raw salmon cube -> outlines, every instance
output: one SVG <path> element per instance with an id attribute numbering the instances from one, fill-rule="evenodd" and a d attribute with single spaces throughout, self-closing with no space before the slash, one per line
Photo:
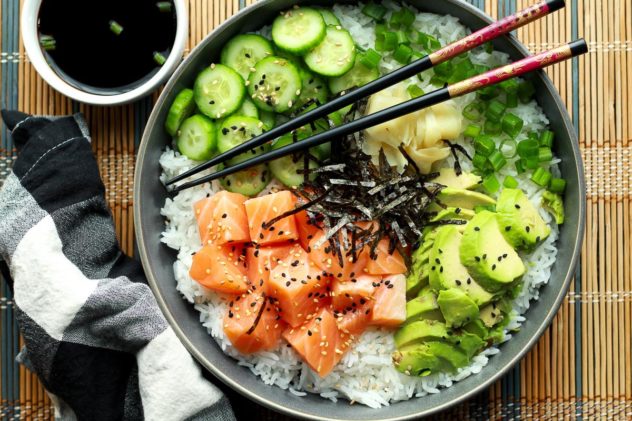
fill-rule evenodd
<path id="1" fill-rule="evenodd" d="M 268 300 L 264 294 L 253 293 L 239 295 L 229 303 L 229 308 L 224 318 L 224 331 L 233 346 L 240 352 L 246 354 L 257 352 L 263 350 L 271 350 L 277 347 L 282 333 L 287 326 L 283 321 L 278 319 L 277 313 L 274 307 Z"/>
<path id="2" fill-rule="evenodd" d="M 348 309 L 347 308 L 338 311 L 334 310 L 334 315 L 340 331 L 353 336 L 358 336 L 364 331 L 371 321 L 374 302 L 373 298 L 368 300 L 362 301 L 357 305 Z"/>
<path id="3" fill-rule="evenodd" d="M 231 243 L 241 243 L 250 241 L 247 216 L 243 204 L 248 198 L 243 195 L 226 191 L 221 191 L 210 197 L 198 201 L 194 206 L 194 210 L 198 224 L 200 236 L 203 245 L 209 244 L 209 242 L 220 245 Z"/>
<path id="4" fill-rule="evenodd" d="M 332 246 L 329 240 L 322 242 L 321 240 L 325 235 L 324 231 L 320 231 L 314 235 L 310 242 L 309 247 L 310 258 L 323 270 L 331 274 L 332 278 L 336 279 L 349 281 L 365 273 L 364 269 L 368 261 L 368 253 L 363 250 L 357 251 L 355 262 L 349 250 L 344 250 L 342 244 L 342 237 L 339 233 L 335 234 L 341 245 L 340 248 L 343 254 L 342 261 L 343 265 L 340 264 L 340 258 L 338 253 L 334 253 L 335 249 Z"/>
<path id="5" fill-rule="evenodd" d="M 407 270 L 403 257 L 397 249 L 391 254 L 389 252 L 389 239 L 381 239 L 378 244 L 375 251 L 375 256 L 370 257 L 366 265 L 367 273 L 374 275 L 381 275 L 404 274 Z"/>
<path id="6" fill-rule="evenodd" d="M 246 275 L 246 271 L 243 254 L 241 252 L 241 247 L 221 246 L 213 244 L 202 247 L 193 257 L 192 265 L 189 273 L 192 278 L 206 288 L 221 292 L 236 294 L 244 293 L 248 289 L 249 283 Z"/>
<path id="7" fill-rule="evenodd" d="M 334 317 L 327 309 L 321 309 L 319 313 L 313 318 L 299 327 L 290 327 L 283 333 L 283 337 L 295 350 L 302 358 L 320 377 L 324 377 L 331 372 L 334 367 L 342 358 L 351 343 L 350 336 L 339 331 Z"/>
<path id="8" fill-rule="evenodd" d="M 339 311 L 348 310 L 370 299 L 374 294 L 381 281 L 381 277 L 368 275 L 361 275 L 349 280 L 342 280 L 336 279 L 332 280 L 331 289 L 332 304 L 334 309 Z"/>
<path id="9" fill-rule="evenodd" d="M 295 214 L 295 219 L 297 227 L 299 238 L 299 242 L 303 248 L 307 250 L 310 242 L 316 233 L 320 232 L 320 228 L 316 225 L 316 221 L 312 220 L 308 215 L 307 211 L 302 211 Z"/>
<path id="10" fill-rule="evenodd" d="M 246 256 L 247 275 L 252 285 L 252 290 L 260 292 L 268 292 L 267 285 L 270 273 L 277 265 L 279 261 L 285 258 L 289 253 L 293 246 L 289 244 L 283 244 L 279 245 L 266 247 L 252 247 L 248 248 Z"/>
<path id="11" fill-rule="evenodd" d="M 294 209 L 296 199 L 290 191 L 283 191 L 248 200 L 244 203 L 247 215 L 250 237 L 252 241 L 261 245 L 267 245 L 292 240 L 298 240 L 298 234 L 294 215 L 287 216 L 270 226 L 266 226 L 266 223 L 273 220 L 274 218 Z"/>
<path id="12" fill-rule="evenodd" d="M 382 283 L 375 293 L 374 298 L 374 304 L 372 312 L 371 324 L 389 327 L 397 327 L 406 320 L 406 282 L 405 275 L 399 275 L 394 275 L 384 278 Z"/>
<path id="13" fill-rule="evenodd" d="M 320 305 L 328 304 L 329 294 L 327 290 L 329 281 L 328 277 L 322 275 L 322 271 L 309 259 L 308 255 L 297 243 L 285 258 L 271 271 L 268 283 L 268 293 L 273 297 L 281 318 L 294 328 L 313 316 Z"/>

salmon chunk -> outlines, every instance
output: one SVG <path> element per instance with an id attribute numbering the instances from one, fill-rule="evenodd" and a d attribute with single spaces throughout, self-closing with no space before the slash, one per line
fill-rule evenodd
<path id="1" fill-rule="evenodd" d="M 405 275 L 394 275 L 384 278 L 380 286 L 376 291 L 374 297 L 374 303 L 371 320 L 371 325 L 376 325 L 390 327 L 397 327 L 406 320 L 406 282 Z"/>
<path id="2" fill-rule="evenodd" d="M 244 202 L 249 198 L 240 194 L 225 191 L 221 191 L 210 197 L 198 201 L 194 206 L 194 210 L 198 225 L 201 240 L 203 245 L 207 245 L 210 241 L 215 244 L 221 245 L 229 243 L 242 243 L 250 241 L 250 236 Z"/>
<path id="3" fill-rule="evenodd" d="M 246 257 L 247 275 L 252 285 L 253 290 L 260 292 L 268 292 L 267 286 L 270 273 L 277 265 L 279 261 L 287 257 L 293 247 L 291 244 L 282 244 L 268 247 L 251 247 L 247 249 Z"/>
<path id="4" fill-rule="evenodd" d="M 404 274 L 407 270 L 404 259 L 397 249 L 391 254 L 389 254 L 389 239 L 381 239 L 378 243 L 375 253 L 375 259 L 371 258 L 370 257 L 366 265 L 367 273 L 374 275 L 383 275 Z"/>
<path id="5" fill-rule="evenodd" d="M 288 216 L 278 221 L 270 226 L 266 226 L 266 223 L 273 220 L 274 218 L 294 209 L 296 199 L 290 191 L 285 190 L 280 192 L 266 195 L 248 200 L 244 203 L 246 211 L 250 236 L 253 242 L 263 246 L 298 239 L 298 234 L 294 215 Z"/>
<path id="6" fill-rule="evenodd" d="M 192 265 L 189 273 L 192 279 L 196 281 L 206 288 L 220 292 L 235 294 L 240 294 L 247 291 L 249 284 L 246 274 L 246 269 L 240 247 L 222 246 L 213 244 L 202 247 L 193 257 Z"/>

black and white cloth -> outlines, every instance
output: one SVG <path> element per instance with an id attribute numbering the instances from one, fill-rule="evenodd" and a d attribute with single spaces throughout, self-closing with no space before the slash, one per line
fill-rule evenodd
<path id="1" fill-rule="evenodd" d="M 104 189 L 92 151 L 87 127 L 81 115 L 62 117 L 42 117 L 3 111 L 3 118 L 10 131 L 19 155 L 0 192 L 0 267 L 12 286 L 18 323 L 26 345 L 17 360 L 37 373 L 55 403 L 57 417 L 61 419 L 98 420 L 235 420 L 229 402 L 216 387 L 203 378 L 201 370 L 179 341 L 161 313 L 146 281 L 140 264 L 124 255 L 118 245 L 111 216 L 104 197 Z"/>

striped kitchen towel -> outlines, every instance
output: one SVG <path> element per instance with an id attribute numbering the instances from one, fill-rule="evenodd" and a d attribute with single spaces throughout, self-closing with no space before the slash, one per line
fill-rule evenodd
<path id="1" fill-rule="evenodd" d="M 17 359 L 37 374 L 53 399 L 58 419 L 101 420 L 162 420 L 205 419 L 222 421 L 235 419 L 230 404 L 218 389 L 203 378 L 201 370 L 179 341 L 161 313 L 146 281 L 140 264 L 124 255 L 118 245 L 111 216 L 104 197 L 104 189 L 91 148 L 87 126 L 81 115 L 65 117 L 43 117 L 3 111 L 2 116 L 12 135 L 18 158 L 0 193 L 0 266 L 4 274 L 10 277 L 17 309 L 18 323 L 26 345 Z"/>

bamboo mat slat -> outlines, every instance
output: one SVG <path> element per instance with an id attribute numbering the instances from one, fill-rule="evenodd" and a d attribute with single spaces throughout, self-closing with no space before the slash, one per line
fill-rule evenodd
<path id="1" fill-rule="evenodd" d="M 587 198 L 586 233 L 579 267 L 568 294 L 552 324 L 532 351 L 502 379 L 476 398 L 436 417 L 440 419 L 632 419 L 632 188 L 632 26 L 632 2 L 628 0 L 567 0 L 567 8 L 517 31 L 516 35 L 533 53 L 548 49 L 578 37 L 587 38 L 590 54 L 546 70 L 560 93 L 577 129 L 587 176 Z M 125 252 L 134 254 L 132 187 L 136 148 L 157 94 L 130 105 L 102 108 L 77 104 L 54 91 L 38 76 L 26 58 L 19 36 L 19 11 L 23 0 L 0 0 L 0 106 L 40 114 L 66 114 L 79 111 L 84 113 L 91 128 L 94 152 L 107 189 L 106 198 L 112 210 L 117 236 Z M 0 419 L 53 419 L 51 402 L 35 375 L 14 362 L 21 345 L 11 295 L 6 281 L 0 278 L 0 326 L 2 338 L 0 350 Z M 187 52 L 218 24 L 255 0 L 189 0 L 190 28 Z M 468 0 L 496 19 L 532 4 L 534 0 Z M 286 419 L 229 393 L 238 414 L 245 419 Z M 16 156 L 6 131 L 2 127 L 0 149 L 0 186 Z"/>

